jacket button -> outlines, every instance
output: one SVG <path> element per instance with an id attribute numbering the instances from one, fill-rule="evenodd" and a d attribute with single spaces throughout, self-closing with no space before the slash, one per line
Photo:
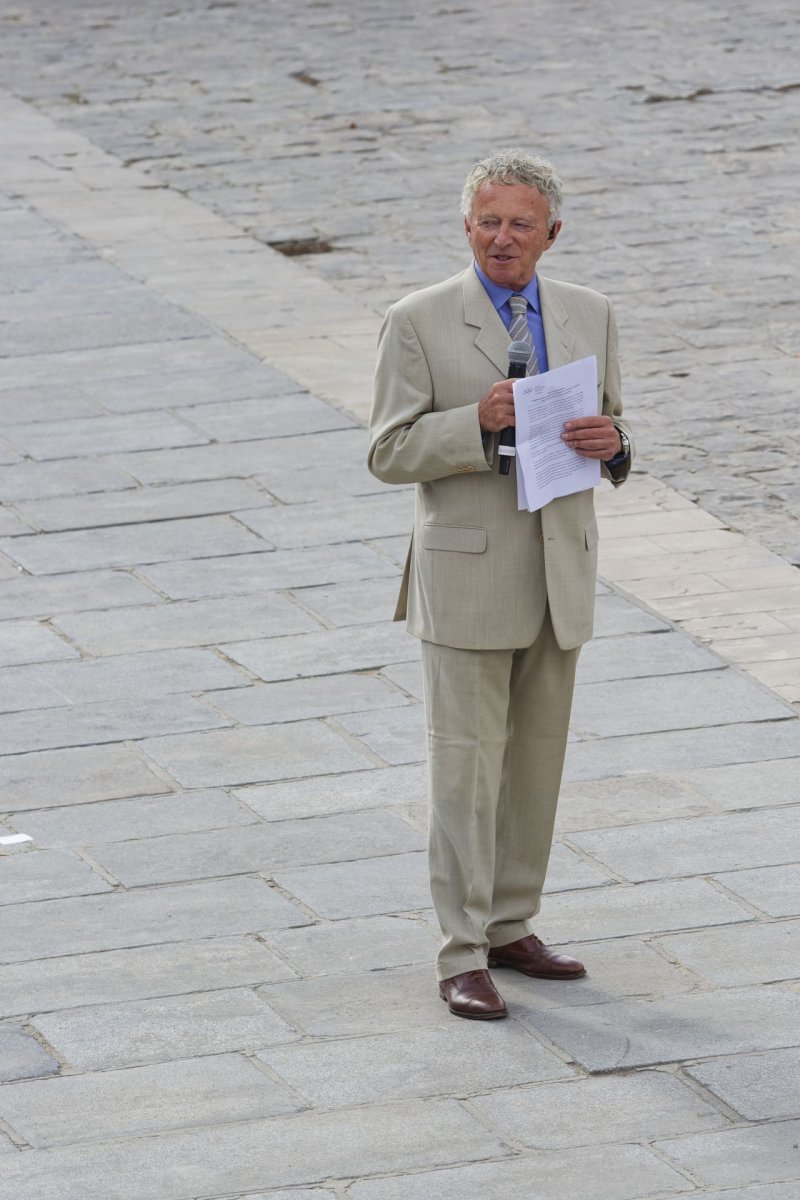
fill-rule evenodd
<path id="1" fill-rule="evenodd" d="M 540 534 L 539 537 L 540 542 L 544 543 L 545 542 L 545 538 L 544 534 Z"/>
<path id="2" fill-rule="evenodd" d="M 475 471 L 475 467 L 472 465 L 465 465 L 458 468 L 457 469 L 456 473 L 470 473 Z"/>

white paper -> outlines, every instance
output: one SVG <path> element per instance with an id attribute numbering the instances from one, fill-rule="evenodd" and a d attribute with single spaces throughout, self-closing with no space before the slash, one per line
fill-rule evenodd
<path id="1" fill-rule="evenodd" d="M 11 845 L 29 842 L 33 840 L 29 835 L 21 834 L 14 834 L 0 837 L 0 845 Z"/>
<path id="2" fill-rule="evenodd" d="M 565 421 L 579 417 L 598 415 L 597 398 L 597 367 L 594 355 L 550 371 L 515 381 L 513 386 L 516 427 L 516 464 L 518 507 L 534 513 L 555 498 L 598 486 L 601 480 L 600 462 L 580 455 L 562 440 Z"/>

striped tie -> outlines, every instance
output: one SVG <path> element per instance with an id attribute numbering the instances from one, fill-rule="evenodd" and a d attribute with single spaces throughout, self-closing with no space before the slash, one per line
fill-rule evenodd
<path id="1" fill-rule="evenodd" d="M 528 325 L 527 316 L 528 301 L 525 296 L 519 293 L 510 295 L 509 302 L 511 307 L 512 315 L 509 331 L 511 341 L 520 341 L 527 344 L 530 348 L 530 354 L 527 366 L 527 376 L 539 374 L 539 367 L 536 352 Z"/>

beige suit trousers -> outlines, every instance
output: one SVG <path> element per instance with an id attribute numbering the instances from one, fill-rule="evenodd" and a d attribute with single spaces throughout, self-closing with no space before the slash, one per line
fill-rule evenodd
<path id="1" fill-rule="evenodd" d="M 430 814 L 429 853 L 432 898 L 444 937 L 437 963 L 439 980 L 486 966 L 489 948 L 508 944 L 530 933 L 529 921 L 538 911 L 549 856 L 563 765 L 579 648 L 561 651 L 556 641 L 548 611 L 537 639 L 530 647 L 514 650 L 468 650 L 422 641 L 422 654 L 428 750 Z"/>

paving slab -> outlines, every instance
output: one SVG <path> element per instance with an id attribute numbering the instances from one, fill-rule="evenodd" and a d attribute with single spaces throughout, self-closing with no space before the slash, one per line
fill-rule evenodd
<path id="1" fill-rule="evenodd" d="M 136 751 L 124 745 L 104 745 L 48 751 L 39 753 L 0 758 L 0 787 L 6 812 L 48 808 L 77 803 L 147 794 L 152 795 L 166 793 L 172 790 L 172 786 L 153 770 Z"/>
<path id="2" fill-rule="evenodd" d="M 583 684 L 576 686 L 570 726 L 585 737 L 611 737 L 641 733 L 746 722 L 791 719 L 794 715 L 793 710 L 750 681 L 729 669 L 713 672 L 700 672 Z"/>
<path id="3" fill-rule="evenodd" d="M 13 424 L 8 426 L 8 436 L 13 445 L 34 461 L 82 457 L 88 454 L 112 454 L 126 451 L 203 444 L 209 440 L 207 435 L 169 413 L 158 412 L 154 414 L 131 414 L 76 418 L 66 421 L 37 422 L 26 424 Z"/>
<path id="4" fill-rule="evenodd" d="M 0 666 L 6 666 L 78 658 L 78 652 L 64 640 L 42 624 L 31 621 L 7 622 L 0 626 Z"/>
<path id="5" fill-rule="evenodd" d="M 32 1018 L 31 1024 L 74 1070 L 81 1071 L 102 1071 L 115 1067 L 185 1058 L 197 1053 L 212 1054 L 235 1050 L 252 1051 L 271 1044 L 295 1040 L 300 1035 L 250 989 L 225 989 L 194 995 L 169 996 L 107 1005 L 86 1006 L 59 1013 L 40 1014 Z"/>
<path id="6" fill-rule="evenodd" d="M 715 654 L 675 631 L 660 633 L 641 633 L 624 636 L 608 636 L 596 638 L 582 647 L 578 663 L 577 680 L 581 683 L 598 683 L 611 680 L 715 670 L 723 665 L 722 660 Z"/>
<path id="7" fill-rule="evenodd" d="M 719 875 L 718 880 L 728 891 L 771 917 L 784 917 L 800 915 L 800 868 L 796 864 L 756 869 L 746 869 Z"/>
<path id="8" fill-rule="evenodd" d="M 614 882 L 609 874 L 593 863 L 587 861 L 563 844 L 555 843 L 552 847 L 548 865 L 544 892 L 551 893 L 580 888 L 596 888 Z M 420 815 L 423 828 L 427 828 L 427 805 Z"/>
<path id="9" fill-rule="evenodd" d="M 224 595 L 236 595 L 302 586 L 313 583 L 334 583 L 344 580 L 356 580 L 399 575 L 396 566 L 365 545 L 345 544 L 339 546 L 268 552 L 152 565 L 138 573 L 171 599 L 187 600 Z"/>
<path id="10" fill-rule="evenodd" d="M 218 730 L 230 725 L 230 721 L 199 700 L 185 695 L 169 695 L 146 700 L 118 700 L 102 703 L 97 702 L 9 714 L 5 715 L 0 740 L 0 755 L 15 755 L 62 747 L 90 746 L 104 743 L 151 738 L 161 734 L 178 734 L 196 730 Z"/>
<path id="11" fill-rule="evenodd" d="M 207 1131 L 169 1133 L 158 1140 L 155 1154 L 153 1141 L 143 1139 L 29 1152 L 21 1163 L 16 1156 L 3 1175 L 8 1200 L 108 1200 L 107 1179 L 115 1179 L 119 1200 L 191 1200 L 198 1195 L 226 1195 L 361 1175 L 410 1170 L 459 1162 L 466 1156 L 473 1160 L 503 1156 L 507 1148 L 455 1101 L 412 1101 L 366 1108 L 355 1123 L 351 1111 L 304 1114 L 226 1126 Z"/>
<path id="12" fill-rule="evenodd" d="M 762 1184 L 773 1181 L 796 1180 L 800 1178 L 800 1154 L 797 1147 L 800 1122 L 794 1121 L 699 1135 L 657 1143 L 657 1147 L 673 1162 L 688 1172 L 703 1185 L 735 1188 L 749 1183 Z"/>
<path id="13" fill-rule="evenodd" d="M 61 897 L 96 894 L 111 891 L 110 884 L 99 874 L 94 871 L 76 855 L 67 850 L 33 850 L 0 858 L 0 905 L 16 904 Z"/>
<path id="14" fill-rule="evenodd" d="M 682 1081 L 663 1072 L 641 1071 L 635 1074 L 610 1077 L 578 1078 L 544 1087 L 538 1086 L 519 1088 L 504 1086 L 490 1094 L 473 1098 L 473 1109 L 504 1136 L 533 1149 L 553 1150 L 617 1143 L 651 1142 L 656 1138 L 678 1134 L 728 1128 L 730 1121 Z"/>
<path id="15" fill-rule="evenodd" d="M 51 532 L 208 515 L 231 513 L 244 507 L 252 508 L 269 507 L 274 502 L 267 494 L 246 480 L 232 479 L 199 484 L 193 483 L 174 486 L 133 488 L 110 496 L 102 493 L 66 498 L 24 501 L 16 506 L 19 511 L 40 530 Z"/>
<path id="16" fill-rule="evenodd" d="M 800 855 L 800 834 L 792 807 L 763 808 L 753 812 L 740 812 L 656 822 L 630 827 L 572 834 L 570 842 L 623 877 L 634 881 L 712 873 L 736 868 L 745 860 L 753 867 L 793 863 Z"/>
<path id="17" fill-rule="evenodd" d="M 306 977 L 354 975 L 414 964 L 431 964 L 438 948 L 439 936 L 427 922 L 412 918 L 379 916 L 336 921 L 266 935 L 269 946 L 277 950 L 283 961 Z"/>
<path id="18" fill-rule="evenodd" d="M 91 1140 L 161 1132 L 165 1130 L 250 1120 L 301 1110 L 303 1104 L 277 1082 L 269 1078 L 245 1057 L 234 1054 L 206 1054 L 202 1057 L 71 1077 L 67 1076 L 28 1086 L 5 1086 L 0 1093 L 0 1116 L 34 1147 L 61 1145 Z"/>
<path id="19" fill-rule="evenodd" d="M 452 1023 L 449 1027 L 417 1030 L 407 1029 L 400 1033 L 323 1042 L 291 1048 L 260 1051 L 257 1057 L 315 1106 L 327 1108 L 449 1093 L 468 1096 L 485 1088 L 569 1078 L 574 1072 L 519 1026 L 454 1028 Z M 698 1128 L 695 1122 L 676 1126 L 681 1131 Z M 719 1119 L 701 1127 L 719 1126 Z"/>
<path id="20" fill-rule="evenodd" d="M 424 761 L 426 756 L 425 716 L 422 705 L 418 703 L 403 708 L 341 715 L 338 722 L 356 738 L 387 763 L 399 765 Z"/>
<path id="21" fill-rule="evenodd" d="M 632 605 L 627 597 L 614 593 L 598 595 L 595 606 L 595 618 L 594 637 L 600 639 L 607 637 L 655 632 L 668 633 L 669 625 L 661 618 L 638 605 Z M 605 538 L 610 535 L 606 524 L 603 532 Z"/>
<path id="22" fill-rule="evenodd" d="M 392 616 L 399 589 L 399 579 L 395 576 L 385 579 L 372 579 L 354 583 L 343 583 L 324 586 L 300 588 L 293 590 L 292 594 L 295 600 L 306 609 L 316 614 L 334 626 L 343 626 L 374 623 L 376 615 Z"/>
<path id="23" fill-rule="evenodd" d="M 705 1061 L 685 1068 L 685 1072 L 749 1121 L 770 1120 L 795 1117 L 797 1110 L 797 1081 L 800 1070 L 800 1047 L 758 1054 L 738 1055 Z"/>
<path id="24" fill-rule="evenodd" d="M 210 716 L 205 725 L 206 732 L 199 736 L 151 737 L 142 742 L 142 751 L 185 787 L 235 785 L 369 768 L 375 765 L 366 752 L 362 754 L 343 737 L 318 720 L 300 721 L 281 727 L 252 727 L 215 731 L 213 727 L 227 724 L 223 717 L 215 720 Z"/>
<path id="25" fill-rule="evenodd" d="M 147 608 L 128 608 L 123 612 L 97 611 L 60 615 L 54 619 L 54 624 L 87 653 L 98 656 L 145 652 L 149 650 L 217 644 L 246 636 L 257 638 L 317 631 L 319 623 L 281 595 L 268 594 L 252 596 L 232 596 L 222 599 L 162 603 L 153 595 L 153 603 Z"/>
<path id="26" fill-rule="evenodd" d="M 410 531 L 413 526 L 414 497 L 412 489 L 401 489 L 370 497 L 368 504 L 361 498 L 347 498 L 343 500 L 310 502 L 306 504 L 289 504 L 270 512 L 244 511 L 236 514 L 242 522 L 276 547 L 285 548 L 334 544 L 338 542 L 363 540 L 394 534 L 398 528 L 406 527 Z"/>
<path id="27" fill-rule="evenodd" d="M 38 1043 L 32 1035 L 17 1025 L 4 1023 L 0 1027 L 0 1083 L 5 1084 L 9 1081 L 18 1080 L 29 1080 L 55 1074 L 60 1068 L 60 1063 Z"/>
<path id="28" fill-rule="evenodd" d="M 302 820 L 240 826 L 206 832 L 176 834 L 91 847 L 90 855 L 124 885 L 130 887 L 244 873 L 272 874 L 288 867 L 323 862 L 349 861 L 424 849 L 426 839 L 391 812 L 376 811 L 336 814 Z"/>
<path id="29" fill-rule="evenodd" d="M 294 970 L 254 938 L 216 937 L 212 934 L 204 940 L 170 943 L 118 950 L 100 951 L 5 965 L 0 980 L 0 1016 L 11 1016 L 23 1013 L 56 1011 L 76 1007 L 216 990 L 220 988 L 262 984 L 295 977 Z"/>
<path id="30" fill-rule="evenodd" d="M 736 923 L 747 920 L 748 910 L 701 878 L 640 883 L 636 885 L 613 885 L 602 888 L 565 892 L 550 896 L 538 920 L 538 932 L 547 942 L 569 942 L 595 940 Z"/>
<path id="31" fill-rule="evenodd" d="M 658 945 L 661 950 L 702 977 L 721 987 L 728 987 L 795 979 L 800 977 L 800 921 L 782 921 L 770 923 L 747 924 L 739 929 L 717 929 L 658 939 Z"/>
<path id="32" fill-rule="evenodd" d="M 67 806 L 42 812 L 27 812 L 20 820 L 38 847 L 85 846 L 209 830 L 217 830 L 256 823 L 256 819 L 249 809 L 221 791 L 197 791 L 153 797 L 134 797 L 123 800 L 100 801 L 90 804 Z"/>
<path id="33" fill-rule="evenodd" d="M 155 698 L 188 692 L 197 693 L 214 688 L 246 688 L 249 681 L 245 675 L 209 651 L 200 649 L 172 649 L 151 653 L 120 655 L 100 661 L 75 661 L 14 667 L 0 671 L 0 686 L 5 682 L 6 698 L 0 699 L 0 710 L 9 711 L 118 700 Z"/>
<path id="34" fill-rule="evenodd" d="M 426 1200 L 435 1195 L 437 1200 L 460 1200 L 464 1195 L 491 1196 L 493 1200 L 515 1200 L 530 1193 L 531 1181 L 535 1180 L 536 1200 L 581 1200 L 586 1194 L 587 1180 L 591 1180 L 593 1200 L 644 1200 L 648 1197 L 669 1196 L 687 1192 L 687 1179 L 640 1145 L 608 1147 L 587 1147 L 578 1155 L 571 1151 L 519 1155 L 510 1160 L 464 1166 L 450 1169 L 356 1182 L 349 1191 L 354 1200 Z"/>
<path id="35" fill-rule="evenodd" d="M 385 913 L 414 911 L 430 907 L 430 894 L 425 853 L 401 854 L 386 858 L 363 859 L 354 863 L 331 864 L 278 871 L 275 876 L 276 882 L 322 917 L 335 920 L 350 917 L 377 915 Z"/>
<path id="36" fill-rule="evenodd" d="M 43 901 L 6 907 L 0 914 L 0 960 L 8 963 L 129 947 L 255 932 L 311 923 L 307 915 L 260 879 L 237 878 L 127 893 L 118 891 L 108 895 Z"/>
<path id="37" fill-rule="evenodd" d="M 282 638 L 273 638 L 267 642 L 227 643 L 221 647 L 226 655 L 266 681 L 332 674 L 356 670 L 372 670 L 390 663 L 412 660 L 419 657 L 419 643 L 408 634 L 402 625 L 389 622 Z"/>
<path id="38" fill-rule="evenodd" d="M 800 994 L 778 985 L 767 989 L 756 987 L 692 993 L 649 1001 L 623 1001 L 566 1010 L 546 1010 L 517 1015 L 520 1020 L 559 1046 L 591 1072 L 616 1071 L 658 1063 L 676 1062 L 691 1058 L 794 1046 L 797 1042 L 797 1023 L 800 1012 Z"/>
<path id="39" fill-rule="evenodd" d="M 19 461 L 0 468 L 0 486 L 6 502 L 11 503 L 33 499 L 121 491 L 132 488 L 135 482 L 130 474 L 102 460 L 92 458 L 42 462 Z"/>
<path id="40" fill-rule="evenodd" d="M 183 559 L 201 560 L 217 556 L 242 554 L 268 548 L 264 541 L 225 515 L 182 519 L 164 522 L 143 522 L 136 525 L 61 533 L 38 534 L 28 537 L 0 540 L 0 550 L 34 575 L 162 562 Z"/>
<path id="41" fill-rule="evenodd" d="M 407 697 L 374 675 L 349 673 L 277 682 L 242 689 L 237 697 L 231 691 L 207 692 L 207 699 L 226 715 L 245 724 L 275 724 L 323 716 L 400 707 L 408 703 Z"/>
<path id="42" fill-rule="evenodd" d="M 425 764 L 408 766 L 387 767 L 369 772 L 351 772 L 337 775 L 270 784 L 237 790 L 235 794 L 259 815 L 270 821 L 323 815 L 330 812 L 348 811 L 406 804 L 411 800 L 425 798 L 427 790 L 427 771 Z"/>
<path id="43" fill-rule="evenodd" d="M 161 601 L 154 591 L 123 571 L 102 571 L 42 579 L 21 575 L 12 567 L 14 578 L 0 581 L 0 620 L 18 617 L 47 617 L 81 611 L 96 606 L 102 609 L 140 605 L 158 605 Z"/>
<path id="44" fill-rule="evenodd" d="M 329 430 L 353 428 L 355 424 L 351 416 L 306 393 L 295 391 L 286 397 L 276 396 L 265 398 L 230 400 L 224 403 L 195 404 L 190 408 L 177 410 L 177 415 L 184 418 L 210 438 L 221 443 L 284 437 L 306 433 L 311 434 Z"/>

